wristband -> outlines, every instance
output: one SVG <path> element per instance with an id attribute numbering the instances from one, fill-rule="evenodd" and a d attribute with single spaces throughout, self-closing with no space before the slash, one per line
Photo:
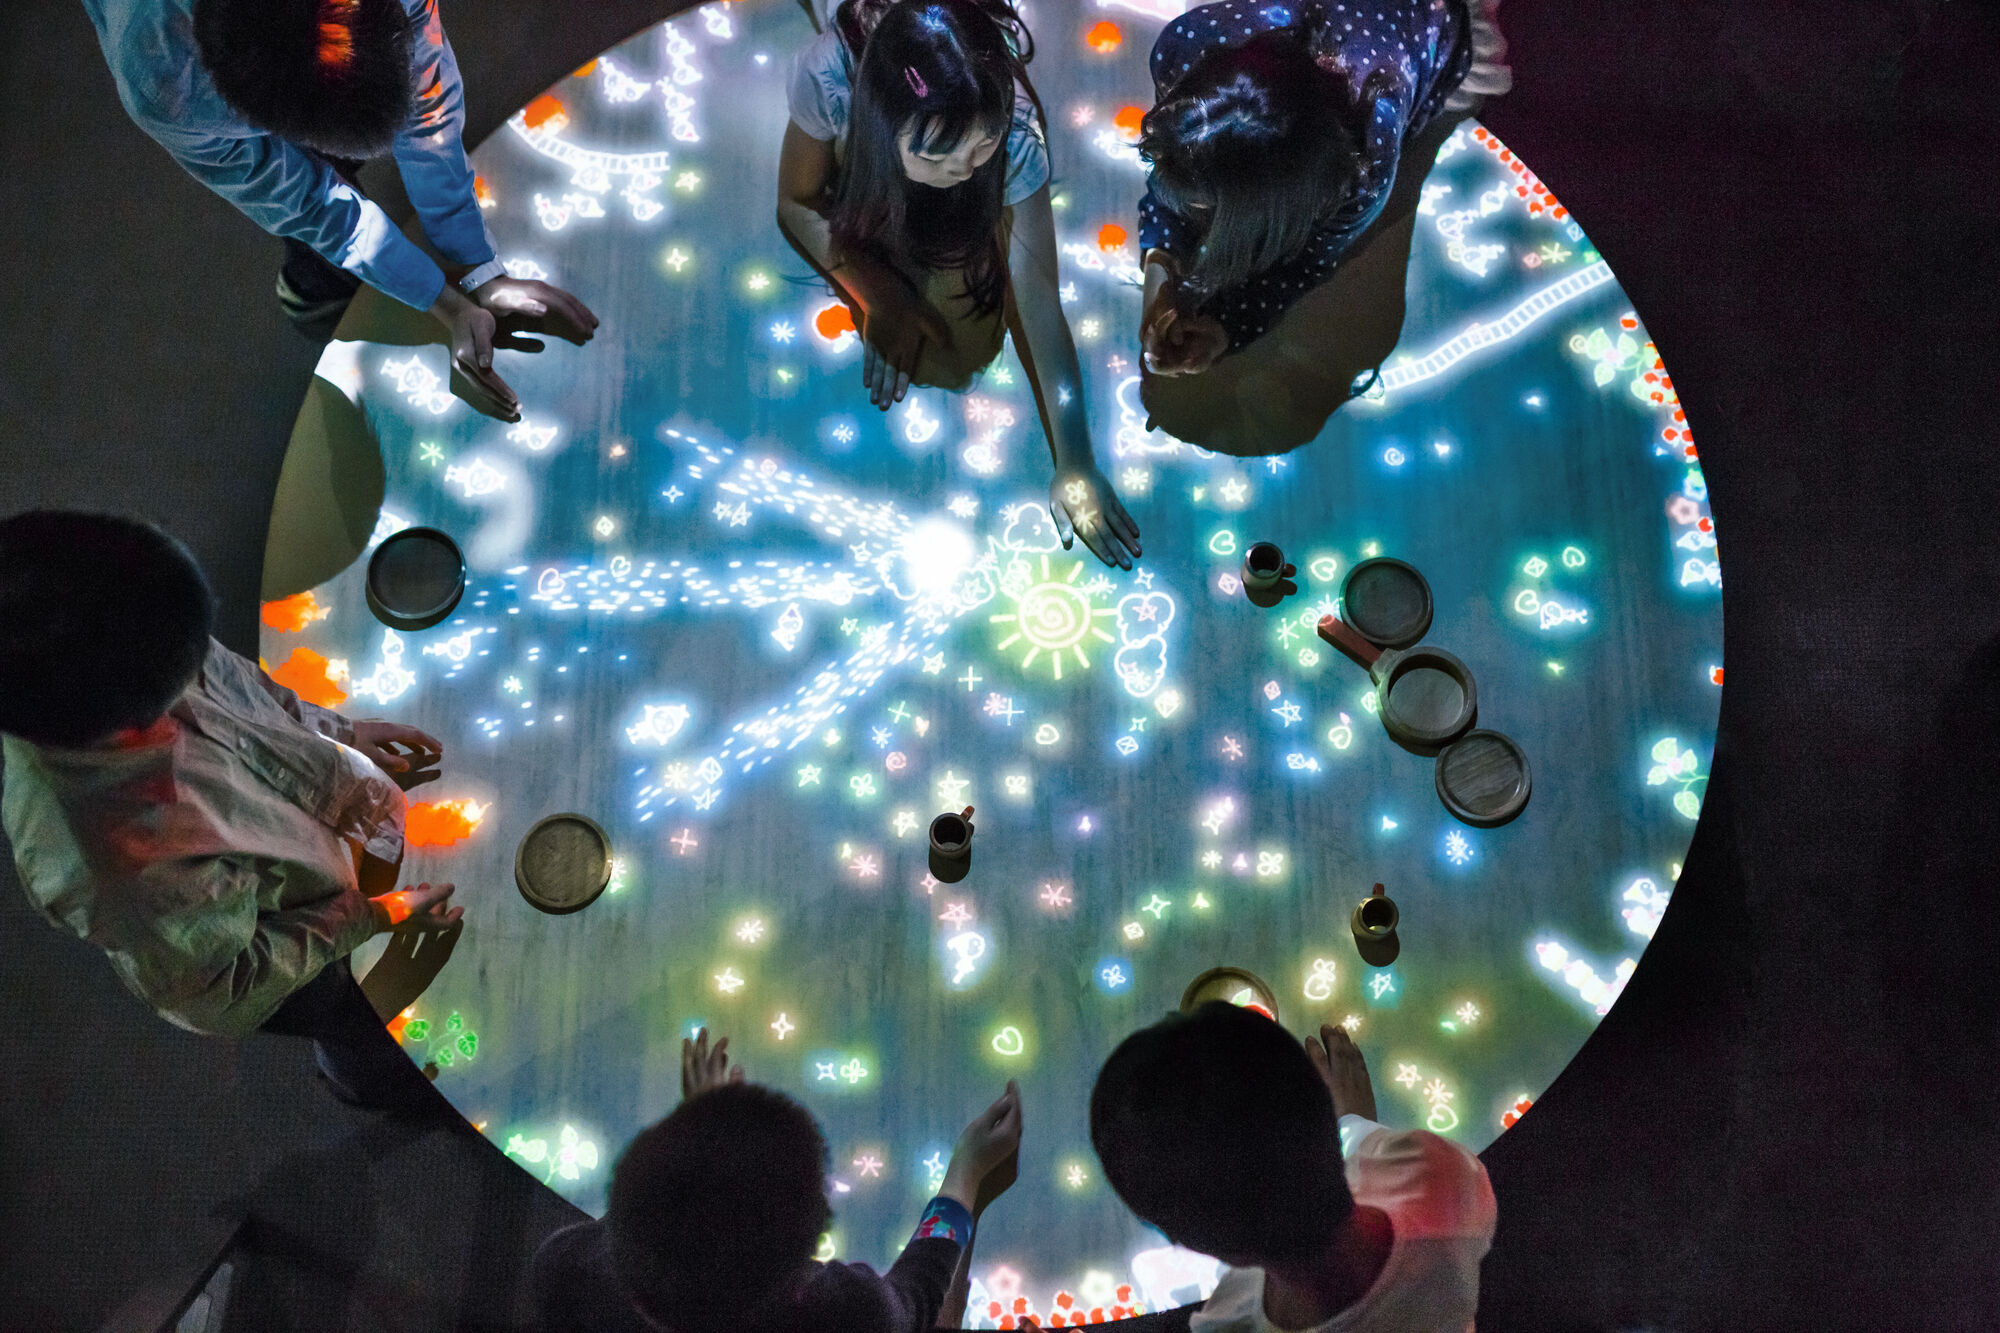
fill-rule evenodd
<path id="1" fill-rule="evenodd" d="M 912 1239 L 941 1238 L 950 1239 L 962 1248 L 971 1242 L 974 1227 L 971 1214 L 959 1200 L 938 1196 L 932 1199 L 922 1214 Z"/>
<path id="2" fill-rule="evenodd" d="M 469 295 L 490 280 L 505 274 L 505 265 L 495 257 L 476 267 L 459 279 L 458 285 L 463 293 Z"/>

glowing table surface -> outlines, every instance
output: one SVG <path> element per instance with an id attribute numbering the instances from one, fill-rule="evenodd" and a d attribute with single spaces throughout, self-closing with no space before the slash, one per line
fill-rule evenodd
<path id="1" fill-rule="evenodd" d="M 1666 374 L 1601 258 L 1534 175 L 1473 124 L 1446 144 L 1418 219 L 1404 338 L 1375 393 L 1342 409 L 1314 444 L 1273 460 L 1213 456 L 1146 429 L 1137 407 L 1135 241 L 1140 169 L 1114 118 L 1142 98 L 1158 15 L 1038 6 L 1035 77 L 1049 107 L 1065 290 L 1101 456 L 1143 529 L 1146 557 L 1129 575 L 1057 547 L 1045 508 L 1049 457 L 1012 347 L 967 395 L 918 390 L 885 417 L 866 404 L 856 341 L 777 233 L 771 209 L 790 55 L 812 36 L 797 6 L 771 0 L 696 11 L 629 40 L 529 107 L 473 156 L 504 259 L 583 295 L 604 319 L 594 345 L 501 360 L 525 407 L 518 427 L 486 420 L 443 393 L 444 349 L 335 343 L 321 367 L 379 437 L 389 488 L 375 539 L 410 523 L 445 528 L 466 549 L 471 586 L 448 621 L 420 634 L 388 631 L 364 607 L 361 561 L 310 594 L 268 607 L 263 656 L 280 678 L 353 714 L 410 721 L 445 739 L 446 778 L 414 794 L 407 878 L 455 879 L 468 927 L 457 955 L 398 1031 L 446 1096 L 529 1170 L 595 1211 L 619 1146 L 677 1103 L 680 1037 L 705 1021 L 753 1076 L 802 1098 L 833 1148 L 834 1253 L 883 1265 L 895 1254 L 963 1122 L 1016 1076 L 1027 1100 L 1020 1180 L 982 1227 L 973 1315 L 991 1326 L 989 1298 L 1024 1296 L 1041 1312 L 1192 1299 L 1214 1274 L 1132 1219 L 1102 1181 L 1087 1139 L 1086 1097 L 1102 1057 L 1211 965 L 1241 965 L 1269 982 L 1294 1032 L 1345 1020 L 1371 1061 L 1384 1116 L 1483 1147 L 1554 1079 L 1616 997 L 1666 904 L 1699 807 L 1721 684 L 1719 575 L 1701 476 Z M 1365 674 L 1313 635 L 1353 563 L 1378 552 L 1414 562 L 1436 594 L 1430 635 L 1477 673 L 1483 724 L 1515 736 L 1534 765 L 1534 800 L 1512 825 L 1483 831 L 1451 819 L 1433 791 L 1433 764 L 1386 737 Z M 609 892 L 573 917 L 537 913 L 511 885 L 515 844 L 539 817 L 581 811 L 608 829 L 617 860 Z M 1377 880 L 1402 908 L 1402 957 L 1382 970 L 1356 956 L 1347 913 Z M 976 806 L 972 873 L 956 885 L 928 878 L 923 831 L 935 813 Z M 1274 539 L 1300 567 L 1299 595 L 1261 611 L 1236 586 L 1242 550 Z"/>

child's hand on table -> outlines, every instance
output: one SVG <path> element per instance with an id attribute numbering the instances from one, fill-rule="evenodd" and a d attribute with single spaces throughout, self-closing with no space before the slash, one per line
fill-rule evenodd
<path id="1" fill-rule="evenodd" d="M 354 722 L 352 747 L 378 766 L 405 791 L 437 779 L 440 775 L 437 769 L 442 757 L 442 743 L 435 738 L 415 728 L 383 721 Z"/>
<path id="2" fill-rule="evenodd" d="M 956 1144 L 939 1194 L 959 1201 L 977 1219 L 988 1205 L 1015 1182 L 1018 1169 L 1018 1152 L 1022 1127 L 1018 1085 L 1010 1079 L 1002 1096 L 972 1120 L 962 1132 Z"/>
<path id="3" fill-rule="evenodd" d="M 455 887 L 452 883 L 433 884 L 426 882 L 369 898 L 376 934 L 398 931 L 436 930 L 456 925 L 463 918 L 463 908 L 447 905 Z"/>
<path id="4" fill-rule="evenodd" d="M 896 289 L 892 296 L 886 291 L 866 298 L 859 332 L 864 342 L 864 383 L 872 403 L 883 411 L 905 398 L 912 376 L 917 372 L 926 343 L 948 348 L 952 342 L 951 330 L 929 302 Z"/>
<path id="5" fill-rule="evenodd" d="M 1199 373 L 1220 358 L 1228 348 L 1228 333 L 1219 321 L 1207 315 L 1185 313 L 1163 301 L 1162 308 L 1142 327 L 1142 349 L 1146 366 L 1154 374 L 1171 377 Z"/>
<path id="6" fill-rule="evenodd" d="M 1050 486 L 1050 513 L 1066 550 L 1075 537 L 1081 537 L 1087 546 L 1102 562 L 1129 570 L 1141 552 L 1138 527 L 1126 511 L 1109 478 L 1100 471 L 1092 459 L 1079 466 L 1060 467 Z"/>
<path id="7" fill-rule="evenodd" d="M 729 1069 L 726 1054 L 727 1036 L 720 1038 L 711 1050 L 708 1040 L 708 1030 L 704 1027 L 699 1030 L 695 1040 L 683 1039 L 682 1064 L 682 1083 L 684 1100 L 729 1083 L 742 1082 L 745 1076 L 742 1066 Z"/>
<path id="8" fill-rule="evenodd" d="M 1328 1088 L 1337 1116 L 1352 1114 L 1371 1121 L 1377 1120 L 1377 1109 L 1371 1082 L 1363 1056 L 1343 1027 L 1322 1024 L 1319 1039 L 1308 1037 L 1304 1044 L 1310 1060 Z"/>

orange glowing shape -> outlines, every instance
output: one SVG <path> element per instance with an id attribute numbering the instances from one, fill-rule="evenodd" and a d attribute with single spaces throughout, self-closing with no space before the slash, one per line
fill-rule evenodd
<path id="1" fill-rule="evenodd" d="M 1086 43 L 1092 50 L 1102 54 L 1109 54 L 1116 51 L 1122 44 L 1122 31 L 1116 23 L 1106 20 L 1094 25 L 1085 36 Z"/>
<path id="2" fill-rule="evenodd" d="M 474 176 L 474 191 L 476 202 L 481 209 L 489 209 L 495 206 L 496 200 L 490 185 L 483 176 Z"/>
<path id="3" fill-rule="evenodd" d="M 322 0 L 317 28 L 316 56 L 320 65 L 330 71 L 343 74 L 351 67 L 354 57 L 354 47 L 351 23 L 357 0 Z"/>
<path id="4" fill-rule="evenodd" d="M 581 79 L 589 77 L 595 71 L 598 61 L 594 59 L 577 68 L 574 72 L 574 77 Z"/>
<path id="5" fill-rule="evenodd" d="M 524 124 L 530 129 L 546 128 L 552 133 L 558 132 L 568 125 L 568 117 L 563 103 L 552 94 L 543 94 L 532 100 L 523 111 Z"/>
<path id="6" fill-rule="evenodd" d="M 484 818 L 487 809 L 468 799 L 414 804 L 407 807 L 405 826 L 405 840 L 413 846 L 451 846 L 470 837 Z"/>
<path id="7" fill-rule="evenodd" d="M 301 700 L 326 708 L 337 708 L 347 697 L 330 672 L 328 659 L 316 652 L 302 647 L 295 649 L 283 664 L 268 673 L 273 681 L 294 691 Z"/>
<path id="8" fill-rule="evenodd" d="M 311 590 L 282 599 L 264 603 L 261 610 L 261 620 L 264 625 L 280 632 L 298 632 L 310 624 L 325 618 L 330 614 L 332 608 L 320 606 Z"/>
<path id="9" fill-rule="evenodd" d="M 1100 249 L 1107 252 L 1116 250 L 1124 246 L 1128 239 L 1128 233 L 1122 226 L 1113 223 L 1104 225 L 1100 230 L 1097 237 L 1097 243 Z"/>
<path id="10" fill-rule="evenodd" d="M 1139 138 L 1145 112 L 1144 108 L 1134 105 L 1127 105 L 1119 110 L 1113 118 L 1113 124 L 1127 140 L 1135 141 Z"/>
<path id="11" fill-rule="evenodd" d="M 814 319 L 814 328 L 822 338 L 833 341 L 848 333 L 856 332 L 857 328 L 851 312 L 844 303 L 834 302 L 821 309 Z"/>

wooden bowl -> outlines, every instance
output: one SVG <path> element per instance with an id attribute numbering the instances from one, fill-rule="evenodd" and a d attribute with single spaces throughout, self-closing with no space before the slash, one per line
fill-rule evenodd
<path id="1" fill-rule="evenodd" d="M 1440 800 L 1457 819 L 1476 827 L 1498 827 L 1518 816 L 1528 803 L 1532 789 L 1531 774 L 1525 754 L 1514 740 L 1500 732 L 1482 729 L 1469 732 L 1443 750 L 1436 760 L 1435 785 Z"/>
<path id="2" fill-rule="evenodd" d="M 528 831 L 517 848 L 514 873 L 517 887 L 524 899 L 541 912 L 559 915 L 581 911 L 600 897 L 611 877 L 611 846 L 605 831 L 594 821 L 578 813 L 560 813 L 543 818 Z"/>
<path id="3" fill-rule="evenodd" d="M 369 560 L 364 585 L 365 600 L 372 613 L 384 624 L 399 631 L 423 631 L 441 622 L 453 612 L 466 588 L 465 560 L 459 547 L 449 535 L 431 527 L 409 527 L 392 534 L 377 545 Z"/>

